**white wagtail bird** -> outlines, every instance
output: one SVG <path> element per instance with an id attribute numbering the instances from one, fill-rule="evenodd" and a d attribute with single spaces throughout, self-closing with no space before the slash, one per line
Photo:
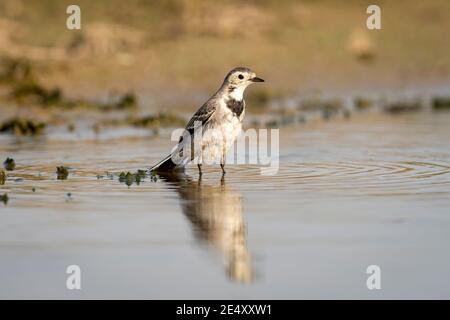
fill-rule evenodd
<path id="1" fill-rule="evenodd" d="M 225 164 L 226 154 L 228 150 L 234 143 L 242 129 L 242 124 L 245 114 L 245 102 L 243 98 L 243 94 L 246 87 L 255 82 L 264 82 L 264 80 L 258 77 L 249 68 L 239 67 L 230 71 L 225 78 L 222 85 L 216 93 L 200 107 L 190 120 L 185 129 L 185 133 L 180 139 L 177 146 L 173 149 L 172 153 L 150 169 L 151 172 L 166 172 L 179 169 L 183 169 L 186 164 L 196 158 L 200 176 L 202 173 L 201 167 L 203 163 L 212 163 L 220 159 L 220 164 L 223 174 L 225 174 Z M 197 129 L 201 126 L 201 130 Z"/>

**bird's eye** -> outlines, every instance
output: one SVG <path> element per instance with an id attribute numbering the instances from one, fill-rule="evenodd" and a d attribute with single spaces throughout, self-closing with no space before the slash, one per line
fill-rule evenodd
<path id="1" fill-rule="evenodd" d="M 242 80 L 243 78 L 244 80 L 244 77 L 241 73 L 240 75 L 239 73 L 238 78 Z"/>

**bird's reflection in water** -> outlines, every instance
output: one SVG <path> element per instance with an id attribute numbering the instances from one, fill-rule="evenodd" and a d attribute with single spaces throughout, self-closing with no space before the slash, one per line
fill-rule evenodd
<path id="1" fill-rule="evenodd" d="M 208 183 L 201 180 L 195 181 L 188 175 L 184 173 L 173 173 L 159 176 L 164 180 L 175 187 L 180 197 L 183 212 L 191 224 L 195 237 L 199 242 L 207 244 L 219 252 L 223 259 L 228 276 L 235 281 L 245 283 L 249 283 L 253 281 L 253 276 L 250 253 L 248 252 L 246 240 L 246 227 L 242 212 L 242 198 L 240 194 L 227 187 L 225 181 L 224 177 L 215 183 Z"/>

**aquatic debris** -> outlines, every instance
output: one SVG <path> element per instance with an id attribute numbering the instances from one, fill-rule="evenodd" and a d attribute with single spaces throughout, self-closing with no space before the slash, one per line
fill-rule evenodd
<path id="1" fill-rule="evenodd" d="M 311 99 L 306 99 L 301 102 L 299 106 L 299 110 L 304 111 L 317 111 L 326 112 L 330 114 L 332 113 L 336 113 L 343 108 L 343 104 L 341 100 L 336 98 L 337 99 L 322 100 L 324 99 L 316 98 L 309 98 Z"/>
<path id="2" fill-rule="evenodd" d="M 15 161 L 14 160 L 14 159 L 7 157 L 7 158 L 4 162 L 3 164 L 5 169 L 8 171 L 13 171 L 15 169 L 16 165 Z"/>
<path id="3" fill-rule="evenodd" d="M 138 169 L 136 173 L 136 174 L 141 176 L 144 177 L 146 176 L 146 171 L 144 170 Z"/>
<path id="4" fill-rule="evenodd" d="M 37 121 L 18 117 L 15 117 L 0 124 L 0 132 L 5 132 L 12 133 L 18 136 L 32 136 L 41 134 L 45 130 L 46 124 L 42 122 Z"/>
<path id="5" fill-rule="evenodd" d="M 186 122 L 185 119 L 174 114 L 170 113 L 161 112 L 156 115 L 151 115 L 139 118 L 130 118 L 126 121 L 131 125 L 138 127 L 154 128 L 155 127 L 171 127 L 184 126 Z"/>
<path id="6" fill-rule="evenodd" d="M 434 97 L 432 101 L 432 106 L 434 110 L 450 110 L 450 97 Z"/>
<path id="7" fill-rule="evenodd" d="M 156 172 L 154 171 L 150 171 L 150 178 L 152 182 L 157 182 L 158 178 Z"/>
<path id="8" fill-rule="evenodd" d="M 403 102 L 396 102 L 389 104 L 387 104 L 384 108 L 385 112 L 396 113 L 409 112 L 414 111 L 418 111 L 422 108 L 422 104 L 418 101 L 410 102 L 405 102 L 407 101 Z"/>
<path id="9" fill-rule="evenodd" d="M 57 172 L 57 179 L 60 180 L 66 180 L 69 174 L 69 172 L 67 168 L 63 166 L 58 166 L 57 169 L 56 174 Z"/>
<path id="10" fill-rule="evenodd" d="M 6 205 L 7 204 L 9 199 L 7 193 L 6 193 L 2 195 L 0 195 L 0 202 L 2 202 Z"/>
<path id="11" fill-rule="evenodd" d="M 6 180 L 6 172 L 4 170 L 0 169 L 0 185 L 4 185 Z"/>
<path id="12" fill-rule="evenodd" d="M 127 186 L 131 186 L 135 181 L 138 186 L 140 183 L 140 178 L 132 174 L 133 173 L 127 172 L 128 173 L 121 172 L 119 176 L 119 181 L 126 184 Z M 137 177 L 137 179 L 135 178 Z"/>
<path id="13" fill-rule="evenodd" d="M 127 186 L 131 186 L 134 182 L 135 183 L 138 185 L 142 182 L 140 181 L 146 177 L 146 172 L 143 170 L 137 170 L 137 172 L 136 173 L 126 172 L 128 173 L 122 172 L 119 175 L 119 181 L 126 184 Z"/>
<path id="14" fill-rule="evenodd" d="M 96 175 L 97 180 L 104 179 L 108 179 L 113 180 L 115 176 L 113 176 L 115 175 L 108 172 L 106 172 L 105 175 L 99 174 Z"/>
<path id="15" fill-rule="evenodd" d="M 356 108 L 356 109 L 360 110 L 364 110 L 368 108 L 373 106 L 373 101 L 367 98 L 360 97 L 356 97 L 354 100 L 354 104 Z"/>

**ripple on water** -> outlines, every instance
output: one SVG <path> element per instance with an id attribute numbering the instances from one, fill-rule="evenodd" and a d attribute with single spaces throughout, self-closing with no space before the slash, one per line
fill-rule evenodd
<path id="1" fill-rule="evenodd" d="M 243 191 L 275 191 L 279 190 L 302 191 L 316 191 L 330 193 L 348 193 L 350 189 L 353 194 L 410 194 L 450 192 L 450 164 L 427 162 L 406 161 L 402 162 L 338 162 L 334 163 L 320 162 L 284 163 L 276 174 L 268 176 L 261 174 L 261 167 L 254 165 L 246 165 L 228 166 L 225 182 Z M 118 165 L 113 165 L 109 168 L 104 168 L 100 171 L 89 168 L 70 167 L 69 179 L 64 181 L 57 181 L 54 166 L 26 166 L 10 175 L 7 186 L 11 191 L 28 192 L 31 187 L 35 187 L 45 190 L 48 194 L 72 191 L 106 193 L 122 192 L 128 188 L 125 184 L 119 182 L 117 176 L 105 175 L 106 172 L 119 173 Z M 133 186 L 134 192 L 169 192 L 174 186 L 166 185 L 161 179 L 156 183 L 145 177 L 139 186 Z M 202 181 L 207 182 L 213 182 L 221 178 L 220 168 L 216 166 L 204 166 Z M 186 172 L 194 179 L 198 178 L 197 166 L 189 166 Z"/>
<path id="2" fill-rule="evenodd" d="M 338 193 L 342 191 L 346 192 L 350 189 L 357 193 L 410 193 L 416 193 L 450 192 L 450 165 L 426 162 L 400 162 L 370 163 L 344 162 L 334 163 L 297 163 L 284 164 L 274 176 L 265 176 L 260 174 L 260 167 L 254 166 L 236 166 L 227 168 L 226 182 L 239 186 L 242 189 L 250 191 L 264 190 L 319 191 Z M 204 176 L 217 174 L 216 170 L 206 169 Z M 196 174 L 193 167 L 189 173 Z"/>

